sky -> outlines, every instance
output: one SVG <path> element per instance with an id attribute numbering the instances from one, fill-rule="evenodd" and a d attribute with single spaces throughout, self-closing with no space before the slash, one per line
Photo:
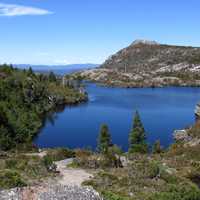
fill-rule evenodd
<path id="1" fill-rule="evenodd" d="M 31 64 L 38 64 L 59 65 L 77 63 L 101 63 L 112 54 L 127 46 L 137 39 L 141 39 L 154 40 L 160 43 L 193 46 L 200 46 L 200 0 L 0 0 L 0 63 Z"/>

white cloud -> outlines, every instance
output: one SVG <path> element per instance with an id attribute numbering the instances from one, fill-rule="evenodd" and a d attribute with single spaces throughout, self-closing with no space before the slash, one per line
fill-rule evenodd
<path id="1" fill-rule="evenodd" d="M 14 16 L 31 15 L 44 15 L 51 14 L 53 13 L 47 10 L 34 7 L 24 6 L 19 5 L 11 4 L 0 3 L 0 16 Z"/>

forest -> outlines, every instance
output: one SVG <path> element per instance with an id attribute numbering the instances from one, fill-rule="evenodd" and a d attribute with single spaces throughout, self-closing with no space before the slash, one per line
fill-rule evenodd
<path id="1" fill-rule="evenodd" d="M 0 134 L 0 150 L 9 150 L 13 148 L 25 146 L 32 143 L 32 139 L 37 133 L 42 124 L 45 114 L 49 111 L 56 108 L 59 105 L 73 104 L 78 103 L 87 99 L 87 95 L 71 85 L 63 85 L 62 80 L 58 77 L 52 72 L 46 75 L 42 74 L 35 74 L 31 68 L 27 70 L 20 70 L 15 68 L 11 65 L 4 64 L 0 66 Z"/>

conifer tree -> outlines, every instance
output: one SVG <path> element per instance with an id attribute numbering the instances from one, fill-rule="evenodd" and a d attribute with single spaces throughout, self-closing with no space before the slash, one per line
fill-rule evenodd
<path id="1" fill-rule="evenodd" d="M 154 153 L 161 153 L 162 152 L 162 148 L 159 140 L 158 140 L 154 143 L 152 151 Z"/>
<path id="2" fill-rule="evenodd" d="M 129 152 L 132 153 L 134 152 L 145 153 L 148 151 L 148 147 L 146 143 L 146 135 L 145 130 L 144 128 L 141 120 L 138 111 L 136 111 L 134 119 L 133 127 L 130 133 L 129 138 Z"/>
<path id="3" fill-rule="evenodd" d="M 98 140 L 98 150 L 99 152 L 104 154 L 108 152 L 108 149 L 111 145 L 111 136 L 109 132 L 108 126 L 105 124 L 104 123 L 101 127 Z"/>

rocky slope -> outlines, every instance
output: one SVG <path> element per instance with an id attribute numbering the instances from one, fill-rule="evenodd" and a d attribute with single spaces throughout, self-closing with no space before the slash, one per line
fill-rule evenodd
<path id="1" fill-rule="evenodd" d="M 140 40 L 136 40 L 129 46 L 121 50 L 107 59 L 98 69 L 94 69 L 85 71 L 80 74 L 90 80 L 95 81 L 109 85 L 117 86 L 132 87 L 140 87 L 163 86 L 169 85 L 190 86 L 200 86 L 200 48 L 192 47 L 176 46 L 160 44 L 156 42 L 152 41 Z"/>

